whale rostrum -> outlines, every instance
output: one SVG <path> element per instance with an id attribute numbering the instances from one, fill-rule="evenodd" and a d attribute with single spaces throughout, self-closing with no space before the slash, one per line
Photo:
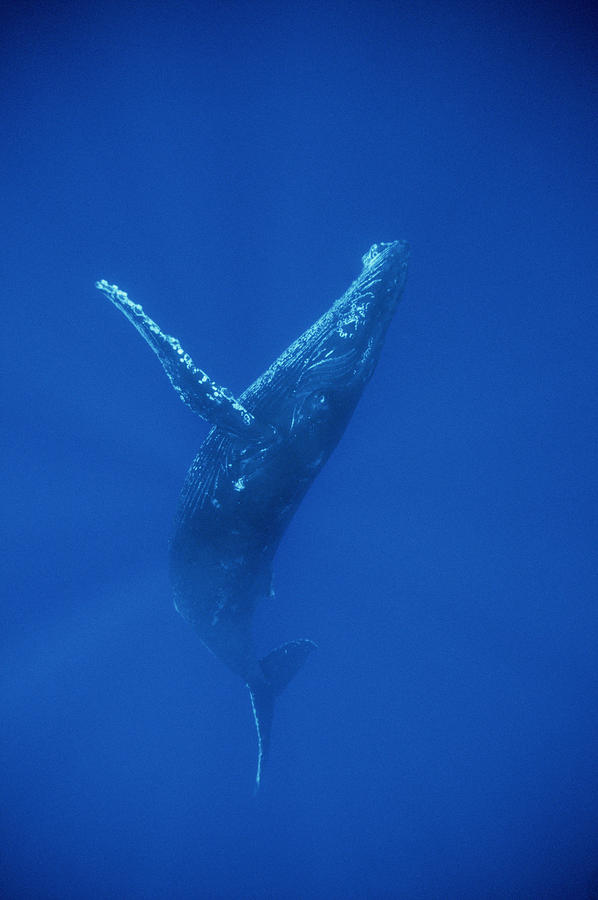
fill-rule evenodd
<path id="1" fill-rule="evenodd" d="M 124 291 L 102 279 L 95 284 L 129 320 L 156 353 L 173 387 L 184 403 L 212 426 L 190 467 L 182 490 L 170 550 L 170 571 L 176 609 L 192 624 L 206 647 L 244 680 L 249 689 L 258 737 L 257 788 L 269 747 L 274 702 L 316 645 L 308 638 L 287 642 L 260 659 L 253 648 L 252 617 L 258 602 L 272 594 L 272 563 L 282 535 L 307 490 L 337 444 L 376 365 L 388 327 L 405 284 L 409 253 L 405 241 L 375 244 L 362 258 L 362 272 L 339 300 L 285 350 L 261 376 L 237 398 L 196 366 L 176 338 L 166 334 Z"/>

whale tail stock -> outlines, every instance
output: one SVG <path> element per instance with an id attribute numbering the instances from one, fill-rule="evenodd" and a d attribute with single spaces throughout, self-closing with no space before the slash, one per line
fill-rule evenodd
<path id="1" fill-rule="evenodd" d="M 259 664 L 263 678 L 255 679 L 248 683 L 258 739 L 258 760 L 255 791 L 259 789 L 263 767 L 268 753 L 273 713 L 275 699 L 284 689 L 303 665 L 307 657 L 317 645 L 309 639 L 302 639 L 286 643 L 275 649 L 260 660 Z"/>

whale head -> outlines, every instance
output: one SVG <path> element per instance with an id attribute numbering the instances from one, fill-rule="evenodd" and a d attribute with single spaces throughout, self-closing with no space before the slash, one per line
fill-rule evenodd
<path id="1" fill-rule="evenodd" d="M 293 443 L 300 447 L 305 458 L 327 456 L 340 437 L 378 361 L 388 327 L 405 284 L 409 254 L 408 244 L 402 240 L 387 243 L 374 244 L 362 258 L 362 270 L 348 290 L 308 329 L 304 332 L 242 396 L 243 402 L 263 421 L 269 422 L 276 430 L 279 441 Z"/>

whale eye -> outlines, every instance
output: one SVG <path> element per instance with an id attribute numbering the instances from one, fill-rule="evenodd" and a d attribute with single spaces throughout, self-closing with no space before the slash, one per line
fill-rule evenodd
<path id="1" fill-rule="evenodd" d="M 308 399 L 308 404 L 314 414 L 328 409 L 328 398 L 326 394 L 320 391 L 312 393 Z"/>

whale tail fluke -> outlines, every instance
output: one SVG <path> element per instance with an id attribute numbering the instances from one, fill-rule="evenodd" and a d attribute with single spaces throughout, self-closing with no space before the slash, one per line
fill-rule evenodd
<path id="1" fill-rule="evenodd" d="M 256 777 L 256 792 L 259 787 L 264 763 L 268 753 L 275 697 L 281 693 L 303 665 L 307 657 L 317 645 L 309 639 L 301 639 L 284 644 L 272 651 L 259 661 L 264 678 L 248 683 L 258 739 L 258 763 Z"/>
<path id="2" fill-rule="evenodd" d="M 259 661 L 266 681 L 271 685 L 275 697 L 282 692 L 303 665 L 308 656 L 317 646 L 314 642 L 308 639 L 302 639 L 286 643 L 273 650 Z"/>

